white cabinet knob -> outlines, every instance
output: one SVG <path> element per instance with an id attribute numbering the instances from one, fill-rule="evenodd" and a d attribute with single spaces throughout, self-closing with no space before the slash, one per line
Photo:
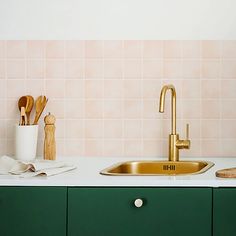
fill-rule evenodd
<path id="1" fill-rule="evenodd" d="M 138 208 L 139 208 L 143 206 L 143 200 L 141 199 L 137 199 L 134 201 L 134 205 Z"/>

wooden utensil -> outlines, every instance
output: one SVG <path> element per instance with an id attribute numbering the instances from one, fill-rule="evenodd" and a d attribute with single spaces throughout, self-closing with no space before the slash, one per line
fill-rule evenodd
<path id="1" fill-rule="evenodd" d="M 25 111 L 25 107 L 21 107 L 21 114 L 20 121 L 19 125 L 26 125 L 27 123 L 27 117 Z"/>
<path id="2" fill-rule="evenodd" d="M 27 106 L 28 99 L 27 96 L 23 96 L 19 98 L 18 103 L 18 107 L 21 114 L 20 121 L 19 125 L 25 125 L 25 118 L 24 120 L 25 114 L 25 110 Z M 21 108 L 23 107 L 24 109 Z"/>
<path id="3" fill-rule="evenodd" d="M 33 108 L 34 104 L 34 98 L 30 95 L 25 96 L 27 97 L 27 103 L 25 111 L 27 118 L 27 125 L 30 125 L 30 114 Z"/>
<path id="4" fill-rule="evenodd" d="M 216 170 L 216 175 L 217 177 L 226 178 L 236 178 L 236 169 L 235 167 L 233 168 L 222 169 L 217 171 Z"/>
<path id="5" fill-rule="evenodd" d="M 47 103 L 48 99 L 47 100 L 46 96 L 40 96 L 36 99 L 35 106 L 35 111 L 36 109 L 35 118 L 33 123 L 34 125 L 38 124 L 38 121 Z"/>

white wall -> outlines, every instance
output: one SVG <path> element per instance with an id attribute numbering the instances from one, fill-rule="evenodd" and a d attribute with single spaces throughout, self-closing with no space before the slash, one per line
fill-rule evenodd
<path id="1" fill-rule="evenodd" d="M 0 0 L 0 39 L 236 39 L 236 0 Z"/>

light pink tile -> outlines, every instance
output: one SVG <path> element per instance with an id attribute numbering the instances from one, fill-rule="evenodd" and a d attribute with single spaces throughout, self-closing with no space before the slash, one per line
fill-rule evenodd
<path id="1" fill-rule="evenodd" d="M 31 60 L 27 62 L 27 77 L 30 78 L 37 78 L 35 79 L 43 78 L 45 73 L 45 64 L 43 60 Z"/>
<path id="2" fill-rule="evenodd" d="M 144 100 L 143 103 L 143 112 L 142 114 L 143 118 L 156 119 L 154 118 L 158 119 L 156 118 L 161 118 L 161 113 L 159 113 L 159 105 L 157 100 L 156 99 L 154 100 Z"/>
<path id="3" fill-rule="evenodd" d="M 181 41 L 177 40 L 166 40 L 168 41 L 164 41 L 164 57 L 167 58 L 180 58 L 182 54 L 181 52 L 182 48 L 182 46 Z"/>
<path id="4" fill-rule="evenodd" d="M 103 136 L 103 121 L 101 120 L 86 120 L 85 123 L 85 137 L 88 138 L 103 138 L 104 134 Z"/>
<path id="5" fill-rule="evenodd" d="M 177 98 L 176 105 L 177 109 L 176 113 L 177 119 L 183 119 L 181 118 L 185 117 L 185 115 L 183 112 L 183 117 L 182 116 L 183 108 L 181 107 L 188 106 L 190 105 L 186 104 L 185 106 L 184 101 L 186 101 L 179 98 L 178 100 L 178 95 L 177 93 Z M 165 104 L 165 106 L 164 113 L 160 113 L 161 118 L 165 119 L 169 119 L 171 116 L 171 102 L 170 98 L 167 97 Z M 159 111 L 159 97 L 157 101 L 158 102 L 157 108 Z M 190 118 L 192 117 L 187 117 Z M 193 104 L 195 104 L 194 102 Z"/>
<path id="6" fill-rule="evenodd" d="M 5 51 L 6 46 L 5 48 L 6 42 L 4 40 L 0 40 L 0 58 L 5 58 L 6 54 L 6 49 Z"/>
<path id="7" fill-rule="evenodd" d="M 140 99 L 142 94 L 142 87 L 141 80 L 125 80 L 124 83 L 124 95 L 125 99 Z"/>
<path id="8" fill-rule="evenodd" d="M 222 41 L 222 57 L 225 58 L 236 58 L 236 41 L 234 40 L 225 40 L 227 41 Z"/>
<path id="9" fill-rule="evenodd" d="M 236 78 L 236 60 L 223 60 L 222 63 L 222 77 L 225 78 Z"/>
<path id="10" fill-rule="evenodd" d="M 30 58 L 39 58 L 41 59 L 45 57 L 45 47 L 46 41 L 42 40 L 29 40 L 31 41 L 27 41 L 27 56 Z"/>
<path id="11" fill-rule="evenodd" d="M 46 63 L 46 78 L 64 78 L 65 74 L 65 69 L 64 60 L 60 60 L 54 59 L 56 60 L 47 60 Z"/>
<path id="12" fill-rule="evenodd" d="M 147 40 L 143 41 L 143 57 L 146 58 L 162 58 L 163 56 L 163 41 L 159 40 Z"/>
<path id="13" fill-rule="evenodd" d="M 171 119 L 165 119 L 158 122 L 161 124 L 161 130 L 160 137 L 157 138 L 167 139 L 169 138 L 169 134 L 173 133 L 172 132 L 172 128 L 171 123 L 172 125 Z M 183 125 L 179 122 L 178 121 L 178 126 L 176 131 L 178 134 L 180 129 L 181 131 L 182 126 L 180 125 Z"/>
<path id="14" fill-rule="evenodd" d="M 191 80 L 185 79 L 186 80 L 182 80 L 182 98 L 185 99 L 190 99 L 188 98 L 195 99 L 200 99 L 200 84 L 201 84 L 200 80 L 196 79 Z"/>
<path id="15" fill-rule="evenodd" d="M 26 81 L 26 94 L 29 94 L 35 97 L 35 98 L 41 94 L 45 94 L 44 84 L 44 80 L 40 79 L 39 80 L 35 79 L 30 79 Z"/>
<path id="16" fill-rule="evenodd" d="M 10 139 L 6 140 L 6 151 L 5 155 L 12 156 L 16 155 L 15 154 L 14 145 L 14 140 L 13 139 Z"/>
<path id="17" fill-rule="evenodd" d="M 183 67 L 183 78 L 199 78 L 201 73 L 201 65 L 200 60 L 184 60 L 182 65 Z"/>
<path id="18" fill-rule="evenodd" d="M 115 140 L 109 139 L 104 141 L 103 156 L 108 157 L 119 157 L 124 156 L 123 148 L 124 144 L 125 143 L 121 140 Z"/>
<path id="19" fill-rule="evenodd" d="M 236 152 L 235 147 L 236 139 L 231 139 L 233 140 L 228 139 L 225 139 L 221 140 L 221 145 L 222 151 L 221 156 L 228 157 L 234 157 L 236 156 Z"/>
<path id="20" fill-rule="evenodd" d="M 182 78 L 183 71 L 182 68 L 182 64 L 180 60 L 165 60 L 164 63 L 164 77 L 170 79 L 170 78 L 174 79 L 178 78 Z"/>
<path id="21" fill-rule="evenodd" d="M 127 78 L 140 78 L 142 74 L 141 69 L 142 65 L 141 67 L 141 60 L 133 60 L 129 59 L 131 60 L 125 60 L 124 69 L 124 76 Z"/>
<path id="22" fill-rule="evenodd" d="M 141 156 L 142 152 L 142 144 L 141 140 L 125 140 L 124 145 L 124 155 L 128 157 L 137 157 Z"/>
<path id="23" fill-rule="evenodd" d="M 202 77 L 205 78 L 219 78 L 220 74 L 220 61 L 218 60 L 203 60 L 202 63 Z"/>
<path id="24" fill-rule="evenodd" d="M 199 59 L 201 56 L 201 42 L 198 40 L 185 40 L 183 41 L 182 42 L 183 58 Z"/>
<path id="25" fill-rule="evenodd" d="M 123 80 L 121 79 L 117 79 L 113 80 L 104 80 L 104 98 L 110 98 L 119 99 L 123 97 Z"/>
<path id="26" fill-rule="evenodd" d="M 222 100 L 221 103 L 221 115 L 223 119 L 236 119 L 236 108 L 235 110 L 236 105 L 236 101 L 235 99 L 233 100 Z"/>
<path id="27" fill-rule="evenodd" d="M 60 160 L 60 157 L 69 156 L 65 154 L 65 149 L 64 140 L 62 139 L 56 139 L 56 159 L 59 160 Z"/>
<path id="28" fill-rule="evenodd" d="M 206 119 L 216 119 L 220 118 L 220 110 L 219 101 L 217 100 L 202 100 L 202 107 L 201 118 Z M 200 109 L 197 110 L 200 111 Z"/>
<path id="29" fill-rule="evenodd" d="M 201 94 L 203 99 L 216 99 L 220 97 L 220 87 L 219 80 L 202 80 L 201 83 Z"/>
<path id="30" fill-rule="evenodd" d="M 56 119 L 55 126 L 56 130 L 55 128 L 55 135 L 56 139 L 60 139 L 61 138 L 62 140 L 65 136 L 65 127 L 66 129 L 65 124 L 66 123 L 64 119 Z M 42 118 L 43 120 L 43 117 Z"/>
<path id="31" fill-rule="evenodd" d="M 143 76 L 146 77 L 159 78 L 163 77 L 163 61 L 161 60 L 144 60 L 143 63 Z"/>
<path id="32" fill-rule="evenodd" d="M 10 111 L 8 111 L 7 106 L 7 104 L 5 100 L 0 100 L 0 104 L 2 112 L 0 114 L 0 119 L 10 118 L 7 116 L 11 115 L 7 113 L 10 112 L 14 109 L 13 108 L 9 108 Z M 17 103 L 16 101 L 16 105 L 17 107 Z M 14 112 L 15 115 L 16 112 Z M 13 110 L 15 111 L 15 109 Z"/>
<path id="33" fill-rule="evenodd" d="M 123 101 L 121 100 L 105 100 L 104 103 L 104 118 L 109 119 L 113 119 L 111 118 L 118 119 L 123 117 Z"/>
<path id="34" fill-rule="evenodd" d="M 88 58 L 102 58 L 103 56 L 103 41 L 101 40 L 89 40 L 85 42 L 85 56 Z"/>
<path id="35" fill-rule="evenodd" d="M 63 99 L 64 97 L 65 80 L 57 80 L 53 79 L 55 80 L 46 80 L 45 83 L 46 89 L 45 87 L 46 95 L 49 99 L 50 98 L 54 99 L 55 98 Z"/>
<path id="36" fill-rule="evenodd" d="M 124 103 L 124 117 L 127 118 L 141 118 L 142 110 L 142 104 L 141 100 L 125 100 Z"/>
<path id="37" fill-rule="evenodd" d="M 103 101 L 101 100 L 86 100 L 85 103 L 85 118 L 88 119 L 98 119 L 103 118 Z"/>
<path id="38" fill-rule="evenodd" d="M 135 40 L 126 40 L 128 41 L 124 41 L 124 57 L 127 58 L 140 58 L 142 53 L 141 46 L 141 41 Z"/>
<path id="39" fill-rule="evenodd" d="M 23 60 L 8 60 L 7 63 L 7 77 L 10 78 L 17 78 L 17 79 L 21 78 L 25 78 L 26 74 L 25 65 L 25 61 Z"/>
<path id="40" fill-rule="evenodd" d="M 6 155 L 6 151 L 7 141 L 4 139 L 0 139 L 0 155 L 3 156 L 1 155 Z"/>
<path id="41" fill-rule="evenodd" d="M 45 112 L 49 112 L 54 115 L 57 119 L 63 119 L 65 117 L 64 104 L 64 100 L 60 99 L 56 100 L 49 99 L 47 105 L 45 109 Z"/>
<path id="42" fill-rule="evenodd" d="M 221 147 L 219 140 L 212 140 L 208 139 L 210 140 L 202 140 L 201 142 L 202 152 L 202 156 L 207 157 L 217 157 L 221 156 L 220 151 L 220 145 Z"/>
<path id="43" fill-rule="evenodd" d="M 143 98 L 146 99 L 157 99 L 159 96 L 161 91 L 162 85 L 162 84 L 161 80 L 156 80 L 144 79 L 143 82 Z"/>
<path id="44" fill-rule="evenodd" d="M 222 98 L 225 98 L 236 99 L 236 80 L 226 80 L 226 79 L 221 81 L 221 94 Z"/>
<path id="45" fill-rule="evenodd" d="M 76 156 L 76 157 L 80 156 L 84 156 L 85 152 L 85 145 L 84 140 L 76 139 L 68 139 L 66 140 L 65 141 L 65 156 Z"/>
<path id="46" fill-rule="evenodd" d="M 65 48 L 65 52 L 66 58 L 84 58 L 85 54 L 85 41 L 83 40 L 69 40 L 64 43 L 66 43 Z"/>
<path id="47" fill-rule="evenodd" d="M 122 41 L 120 40 L 105 40 L 104 43 L 104 57 L 107 58 L 122 58 L 123 56 L 123 48 Z"/>
<path id="48" fill-rule="evenodd" d="M 87 79 L 89 80 L 85 80 L 85 97 L 88 99 L 103 98 L 103 80 L 91 80 Z"/>
<path id="49" fill-rule="evenodd" d="M 85 132 L 85 128 L 84 121 L 82 120 L 76 119 L 78 120 L 72 120 L 68 119 L 66 120 L 65 131 L 65 138 L 67 139 L 71 139 L 69 138 L 75 139 L 84 138 Z"/>
<path id="50" fill-rule="evenodd" d="M 104 138 L 122 138 L 123 134 L 123 123 L 121 119 L 117 120 L 119 119 L 115 120 L 114 119 L 112 120 L 104 120 Z"/>
<path id="51" fill-rule="evenodd" d="M 218 120 L 202 120 L 201 123 L 201 130 L 202 138 L 205 139 L 213 139 L 220 138 L 220 121 Z"/>
<path id="52" fill-rule="evenodd" d="M 221 54 L 220 50 L 221 46 L 221 42 L 216 40 L 205 40 L 207 41 L 202 41 L 202 57 L 205 58 L 220 58 Z"/>
<path id="53" fill-rule="evenodd" d="M 84 118 L 85 114 L 85 109 L 84 111 L 85 105 L 85 104 L 83 100 L 72 100 L 68 99 L 67 101 L 66 99 L 65 110 L 65 115 L 66 119 L 75 119 Z"/>
<path id="54" fill-rule="evenodd" d="M 0 79 L 0 99 L 5 99 L 6 97 L 6 80 L 2 79 Z"/>
<path id="55" fill-rule="evenodd" d="M 104 73 L 103 72 L 103 61 L 100 59 L 87 59 L 85 62 L 85 78 L 102 78 Z"/>
<path id="56" fill-rule="evenodd" d="M 18 119 L 19 121 L 20 115 L 18 107 L 17 102 L 16 102 L 19 97 L 18 97 L 14 99 L 7 99 L 6 101 L 2 101 L 3 110 L 5 111 L 7 106 L 7 114 L 1 114 L 5 117 L 3 118 L 14 119 Z"/>
<path id="57" fill-rule="evenodd" d="M 143 120 L 143 138 L 148 139 L 159 139 L 161 138 L 162 130 L 161 121 L 159 120 L 153 119 L 149 119 L 147 120 Z"/>
<path id="58" fill-rule="evenodd" d="M 85 70 L 84 61 L 82 60 L 78 60 L 74 59 L 72 60 L 67 60 L 66 63 L 66 77 L 69 78 L 83 78 L 84 76 Z"/>
<path id="59" fill-rule="evenodd" d="M 123 64 L 122 60 L 119 60 L 114 59 L 110 60 L 104 60 L 104 77 L 107 78 L 118 78 L 122 77 L 123 73 Z"/>
<path id="60" fill-rule="evenodd" d="M 67 79 L 65 81 L 65 97 L 68 98 L 84 98 L 85 94 L 85 81 L 81 79 L 75 80 L 76 79 L 71 80 Z"/>
<path id="61" fill-rule="evenodd" d="M 10 58 L 25 58 L 26 54 L 26 41 L 20 40 L 8 40 L 7 43 L 7 57 Z"/>
<path id="62" fill-rule="evenodd" d="M 17 99 L 25 94 L 25 80 L 7 80 L 6 89 L 7 87 L 7 98 Z"/>
<path id="63" fill-rule="evenodd" d="M 99 157 L 103 155 L 103 141 L 100 139 L 96 139 L 94 140 L 86 140 L 85 143 L 85 156 L 92 156 L 96 157 L 100 156 Z"/>
<path id="64" fill-rule="evenodd" d="M 189 119 L 199 119 L 201 116 L 200 111 L 201 113 L 201 104 L 200 100 L 183 100 L 182 109 L 182 113 L 184 118 Z"/>
<path id="65" fill-rule="evenodd" d="M 64 55 L 65 49 L 65 42 L 62 40 L 53 40 L 51 41 L 47 41 L 46 44 L 46 57 L 49 58 L 62 58 L 66 55 Z"/>
<path id="66" fill-rule="evenodd" d="M 133 138 L 141 138 L 142 136 L 142 124 L 141 120 L 124 120 L 124 136 L 126 139 Z"/>
<path id="67" fill-rule="evenodd" d="M 221 138 L 230 139 L 236 139 L 236 124 L 235 120 L 222 120 L 221 123 Z"/>
<path id="68" fill-rule="evenodd" d="M 149 157 L 158 157 L 162 156 L 162 150 L 163 148 L 160 140 L 150 139 L 152 140 L 144 140 L 143 143 L 143 155 Z"/>
<path id="69" fill-rule="evenodd" d="M 6 75 L 6 69 L 5 60 L 0 60 L 0 78 L 4 78 Z"/>

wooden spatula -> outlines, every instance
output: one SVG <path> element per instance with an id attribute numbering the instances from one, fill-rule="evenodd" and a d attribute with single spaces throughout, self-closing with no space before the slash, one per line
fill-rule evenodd
<path id="1" fill-rule="evenodd" d="M 46 96 L 39 96 L 36 101 L 35 104 L 35 109 L 36 113 L 35 114 L 35 118 L 33 123 L 34 125 L 38 124 L 38 121 L 47 103 L 48 99 L 47 100 Z"/>
<path id="2" fill-rule="evenodd" d="M 30 114 L 33 108 L 34 104 L 34 98 L 30 95 L 25 96 L 27 97 L 27 104 L 25 110 L 25 111 L 27 118 L 27 125 L 30 125 Z"/>

